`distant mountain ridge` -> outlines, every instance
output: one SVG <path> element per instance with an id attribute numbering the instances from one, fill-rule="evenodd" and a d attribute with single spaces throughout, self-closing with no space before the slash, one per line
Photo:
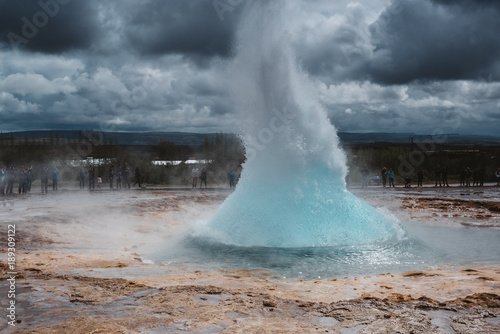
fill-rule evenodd
<path id="1" fill-rule="evenodd" d="M 95 138 L 99 138 L 104 140 L 108 143 L 110 140 L 113 144 L 124 145 L 156 145 L 163 141 L 170 141 L 177 145 L 196 146 L 203 145 L 206 138 L 211 138 L 215 137 L 216 133 L 208 134 L 173 132 L 102 132 L 90 130 L 38 130 L 36 131 L 29 131 L 7 132 L 2 133 L 4 139 L 10 139 L 12 134 L 15 139 L 33 138 L 37 139 L 44 138 L 56 138 L 77 140 L 81 137 L 90 139 L 93 133 Z"/>
<path id="2" fill-rule="evenodd" d="M 203 133 L 169 132 L 102 132 L 87 130 L 38 130 L 35 131 L 2 132 L 0 137 L 7 141 L 12 136 L 16 139 L 32 138 L 37 139 L 43 138 L 76 139 L 90 137 L 91 133 L 107 142 L 120 145 L 156 145 L 163 141 L 170 141 L 177 145 L 194 146 L 202 146 L 206 138 L 215 138 L 216 133 Z M 438 141 L 443 140 L 449 143 L 470 143 L 486 145 L 500 145 L 500 137 L 477 135 L 471 135 L 451 134 L 440 137 L 410 133 L 368 133 L 338 132 L 339 138 L 342 144 L 348 145 L 352 144 L 387 143 L 410 143 L 412 139 L 415 142 L 429 141 L 434 140 Z"/>

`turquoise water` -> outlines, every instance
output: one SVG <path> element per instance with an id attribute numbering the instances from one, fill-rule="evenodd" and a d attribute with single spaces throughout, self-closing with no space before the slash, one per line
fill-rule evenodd
<path id="1" fill-rule="evenodd" d="M 389 272 L 395 274 L 413 270 L 422 270 L 440 266 L 499 264 L 500 254 L 500 230 L 490 229 L 438 227 L 430 227 L 412 223 L 404 223 L 405 236 L 400 239 L 396 239 L 369 243 L 353 246 L 291 247 L 278 247 L 240 246 L 214 242 L 206 238 L 186 235 L 175 241 L 171 240 L 167 245 L 153 253 L 148 253 L 145 257 L 156 262 L 181 268 L 188 271 L 217 271 L 236 268 L 243 269 L 267 269 L 275 279 L 304 279 L 348 277 L 380 274 Z"/>
<path id="2" fill-rule="evenodd" d="M 226 199 L 213 218 L 206 224 L 198 224 L 192 234 L 201 239 L 205 238 L 212 242 L 237 246 L 279 247 L 284 248 L 358 246 L 368 244 L 397 241 L 404 237 L 404 232 L 394 219 L 388 219 L 374 208 L 356 197 L 344 188 L 337 185 L 334 178 L 324 177 L 328 173 L 324 170 L 312 169 L 310 173 L 305 172 L 298 176 L 291 177 L 286 183 L 274 184 L 270 181 L 260 182 L 250 179 L 242 179 L 234 193 Z"/>

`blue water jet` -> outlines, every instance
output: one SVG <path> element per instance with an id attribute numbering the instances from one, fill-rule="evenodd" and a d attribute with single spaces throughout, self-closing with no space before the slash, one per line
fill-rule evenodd
<path id="1" fill-rule="evenodd" d="M 345 186 L 345 178 L 347 171 L 345 154 L 339 146 L 338 136 L 323 107 L 315 83 L 301 69 L 294 55 L 291 34 L 285 30 L 288 4 L 283 1 L 255 1 L 248 4 L 237 35 L 236 56 L 229 71 L 231 94 L 234 108 L 238 111 L 242 136 L 246 148 L 247 158 L 236 190 L 222 205 L 213 218 L 205 225 L 198 228 L 197 235 L 219 243 L 242 246 L 281 247 L 322 247 L 362 245 L 398 238 L 399 230 L 375 209 L 350 193 Z"/>

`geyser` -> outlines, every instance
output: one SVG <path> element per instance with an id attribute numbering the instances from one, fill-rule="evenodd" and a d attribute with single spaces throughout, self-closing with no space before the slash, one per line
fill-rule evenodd
<path id="1" fill-rule="evenodd" d="M 240 180 L 234 193 L 227 198 L 213 218 L 198 233 L 218 243 L 243 246 L 284 247 L 310 247 L 363 245 L 395 238 L 398 234 L 393 226 L 374 208 L 359 199 L 346 190 L 345 179 L 347 171 L 345 153 L 340 149 L 337 134 L 319 100 L 319 96 L 312 82 L 300 68 L 294 56 L 290 35 L 285 30 L 285 1 L 256 1 L 248 4 L 245 15 L 239 28 L 237 43 L 237 54 L 230 70 L 230 83 L 235 110 L 239 111 L 242 134 L 247 152 L 247 157 Z"/>

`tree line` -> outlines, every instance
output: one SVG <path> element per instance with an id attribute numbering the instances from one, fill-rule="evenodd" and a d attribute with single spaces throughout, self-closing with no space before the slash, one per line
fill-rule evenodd
<path id="1" fill-rule="evenodd" d="M 80 130 L 74 138 L 65 137 L 57 131 L 51 131 L 47 138 L 16 138 L 13 133 L 0 133 L 0 164 L 4 166 L 33 166 L 35 170 L 45 165 L 52 166 L 55 162 L 63 169 L 62 180 L 73 180 L 80 166 L 74 166 L 74 161 L 85 161 L 84 165 L 95 164 L 96 172 L 105 178 L 108 170 L 111 166 L 120 166 L 126 161 L 134 168 L 138 166 L 146 184 L 189 184 L 191 177 L 191 167 L 183 163 L 161 166 L 154 164 L 155 159 L 174 162 L 184 161 L 191 157 L 198 159 L 210 160 L 208 182 L 223 183 L 228 169 L 241 170 L 241 166 L 245 160 L 245 148 L 239 136 L 228 133 L 219 133 L 206 137 L 202 145 L 179 145 L 170 141 L 161 141 L 155 145 L 119 145 L 116 140 L 102 132 L 92 130 Z M 397 179 L 402 180 L 406 175 L 415 180 L 419 168 L 424 171 L 424 179 L 432 180 L 434 171 L 437 165 L 446 166 L 451 180 L 458 179 L 462 168 L 481 168 L 485 170 L 485 181 L 493 181 L 496 169 L 500 167 L 500 146 L 464 144 L 459 145 L 439 144 L 427 144 L 421 147 L 414 145 L 384 143 L 378 144 L 344 145 L 351 181 L 361 181 L 361 170 L 366 167 L 372 175 L 379 174 L 383 167 L 395 169 Z"/>
<path id="2" fill-rule="evenodd" d="M 33 166 L 34 173 L 46 166 L 58 165 L 61 170 L 61 181 L 74 181 L 81 167 L 86 168 L 93 164 L 97 174 L 106 180 L 109 168 L 121 166 L 125 161 L 134 168 L 139 167 L 144 182 L 148 184 L 189 184 L 191 177 L 191 168 L 183 162 L 191 157 L 212 161 L 209 167 L 208 181 L 218 183 L 225 181 L 223 176 L 229 168 L 239 168 L 245 159 L 244 147 L 239 137 L 233 134 L 220 133 L 207 137 L 202 145 L 178 145 L 169 141 L 161 141 L 156 145 L 119 145 L 104 133 L 91 130 L 87 131 L 81 130 L 77 138 L 65 138 L 56 131 L 50 132 L 50 136 L 46 138 L 14 138 L 14 134 L 0 134 L 0 165 L 5 166 Z M 155 165 L 155 160 L 166 160 L 174 163 L 166 165 Z M 79 166 L 74 164 L 80 160 Z"/>

